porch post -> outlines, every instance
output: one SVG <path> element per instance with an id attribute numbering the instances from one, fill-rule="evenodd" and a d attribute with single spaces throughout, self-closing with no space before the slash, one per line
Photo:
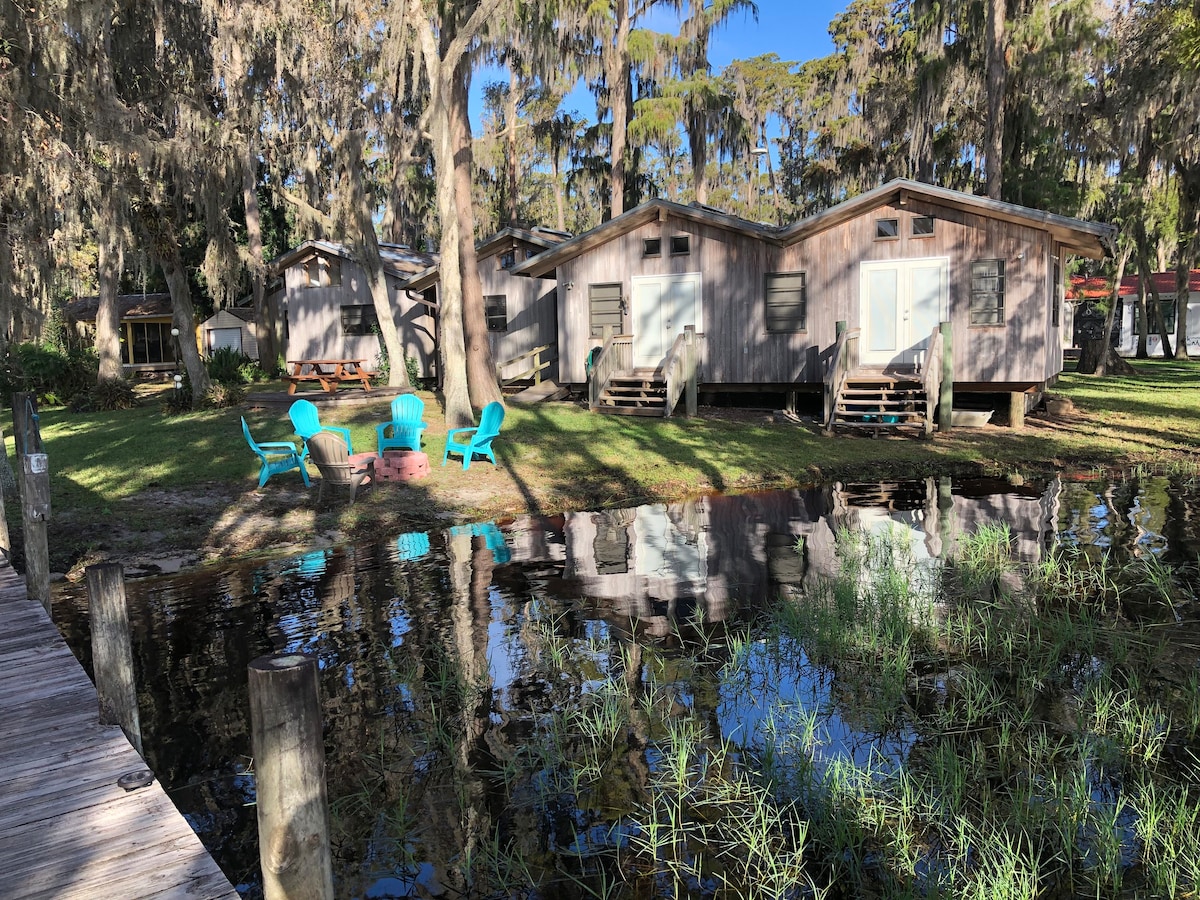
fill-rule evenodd
<path id="1" fill-rule="evenodd" d="M 1025 392 L 1010 392 L 1009 417 L 1010 427 L 1016 430 L 1021 430 L 1024 426 L 1025 402 Z"/>

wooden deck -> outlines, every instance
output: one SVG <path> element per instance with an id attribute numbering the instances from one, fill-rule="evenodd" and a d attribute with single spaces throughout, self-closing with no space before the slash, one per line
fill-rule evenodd
<path id="1" fill-rule="evenodd" d="M 96 690 L 39 603 L 27 600 L 24 580 L 6 564 L 0 564 L 0 874 L 0 894 L 7 900 L 38 898 L 93 900 L 97 898 L 187 898 L 193 900 L 239 897 L 158 782 L 128 793 L 116 784 L 120 776 L 146 767 L 118 727 L 100 727 Z"/>

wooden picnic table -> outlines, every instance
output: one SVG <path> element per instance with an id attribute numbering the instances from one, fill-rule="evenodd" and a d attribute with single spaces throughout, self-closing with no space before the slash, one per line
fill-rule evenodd
<path id="1" fill-rule="evenodd" d="M 293 395 L 302 382 L 319 382 L 322 389 L 329 393 L 336 392 L 341 384 L 349 382 L 359 382 L 367 393 L 371 390 L 370 379 L 375 373 L 363 369 L 364 359 L 305 359 L 288 361 L 293 367 L 292 373 L 283 377 L 289 383 L 288 394 Z"/>

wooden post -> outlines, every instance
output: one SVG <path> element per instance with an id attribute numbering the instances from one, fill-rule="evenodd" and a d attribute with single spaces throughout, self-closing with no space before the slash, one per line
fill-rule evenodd
<path id="1" fill-rule="evenodd" d="M 256 779 L 260 856 L 265 900 L 334 900 L 323 743 L 316 660 L 300 654 L 281 654 L 256 658 L 249 666 L 249 701 Z"/>
<path id="2" fill-rule="evenodd" d="M 939 431 L 949 431 L 952 425 L 954 364 L 953 363 L 952 327 L 950 322 L 941 322 L 940 329 L 943 340 L 942 373 L 940 392 L 938 403 L 938 425 Z"/>
<path id="3" fill-rule="evenodd" d="M 15 455 L 19 458 L 29 452 L 42 452 L 36 400 L 36 394 L 29 392 L 20 392 L 12 394 L 12 407 L 14 434 Z"/>
<path id="4" fill-rule="evenodd" d="M 1010 427 L 1016 430 L 1020 430 L 1024 428 L 1025 405 L 1025 396 L 1024 392 L 1010 392 L 1009 397 L 1009 421 Z"/>
<path id="5" fill-rule="evenodd" d="M 697 415 L 698 407 L 697 364 L 697 349 L 695 325 L 687 325 L 684 330 L 685 336 L 684 362 L 685 372 L 685 417 L 693 417 Z"/>
<path id="6" fill-rule="evenodd" d="M 835 321 L 835 342 L 844 333 L 848 330 L 848 323 L 845 321 Z"/>
<path id="7" fill-rule="evenodd" d="M 12 549 L 11 537 L 6 516 L 4 500 L 4 492 L 7 479 L 7 473 L 12 470 L 8 460 L 2 425 L 0 423 L 0 553 L 11 565 Z"/>
<path id="8" fill-rule="evenodd" d="M 123 568 L 120 563 L 105 563 L 88 566 L 85 570 L 91 624 L 93 665 L 99 704 L 99 722 L 104 725 L 119 725 L 136 751 L 144 756 L 142 743 Z"/>
<path id="9" fill-rule="evenodd" d="M 50 575 L 47 524 L 50 514 L 50 501 L 48 459 L 46 453 L 29 453 L 21 456 L 22 510 L 26 584 L 28 596 L 42 604 L 47 614 L 51 614 Z"/>

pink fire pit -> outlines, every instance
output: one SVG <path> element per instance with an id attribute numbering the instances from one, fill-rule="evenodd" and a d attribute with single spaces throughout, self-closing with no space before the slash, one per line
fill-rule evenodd
<path id="1" fill-rule="evenodd" d="M 374 467 L 374 475 L 377 481 L 398 481 L 405 482 L 422 478 L 430 474 L 428 457 L 424 452 L 407 450 L 384 450 L 382 457 L 375 458 Z"/>

